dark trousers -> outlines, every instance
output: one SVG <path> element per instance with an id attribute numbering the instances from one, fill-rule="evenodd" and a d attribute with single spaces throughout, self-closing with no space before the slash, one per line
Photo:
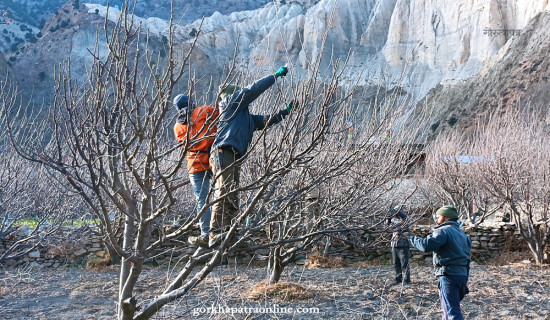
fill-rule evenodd
<path id="1" fill-rule="evenodd" d="M 460 302 L 468 291 L 467 284 L 468 276 L 453 276 L 447 275 L 445 276 L 440 276 L 439 281 L 439 294 L 443 313 L 442 318 L 444 320 L 460 320 L 464 319 L 461 312 L 460 306 Z"/>
<path id="2" fill-rule="evenodd" d="M 403 274 L 404 276 L 404 282 L 409 283 L 410 281 L 410 276 L 409 253 L 409 247 L 392 247 L 392 253 L 393 263 L 395 270 L 395 282 L 403 282 Z"/>

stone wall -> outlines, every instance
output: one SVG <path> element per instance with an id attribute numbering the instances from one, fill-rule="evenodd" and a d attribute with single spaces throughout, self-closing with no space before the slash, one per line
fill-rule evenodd
<path id="1" fill-rule="evenodd" d="M 65 266 L 83 267 L 90 261 L 108 257 L 102 238 L 97 231 L 89 228 L 62 228 L 50 240 L 20 259 L 4 261 L 4 265 L 12 267 L 19 266 L 38 266 L 55 268 Z M 505 245 L 509 239 L 518 239 L 519 235 L 512 224 L 502 224 L 498 226 L 488 227 L 467 228 L 465 231 L 472 241 L 472 261 L 487 261 L 505 249 Z M 389 246 L 387 234 L 379 236 L 364 233 L 360 236 L 365 239 L 371 239 L 370 243 L 375 245 L 370 249 L 357 248 L 339 241 L 332 242 L 328 252 L 329 256 L 342 258 L 344 264 L 349 265 L 366 261 L 376 261 L 382 263 L 391 261 L 391 250 Z M 162 265 L 184 259 L 193 254 L 196 248 L 188 244 L 183 240 L 172 243 L 166 243 L 145 261 L 152 265 Z M 254 252 L 247 247 L 228 255 L 231 262 L 240 264 L 257 263 L 265 263 L 269 250 L 264 249 Z M 423 253 L 411 247 L 411 256 L 414 261 L 431 261 L 431 253 Z M 427 236 L 433 226 L 417 226 L 414 233 L 420 236 Z M 0 254 L 17 239 L 17 237 L 0 243 Z M 301 264 L 305 263 L 307 253 L 303 252 L 297 255 L 296 263 Z M 268 240 L 263 237 L 253 237 L 253 242 L 257 244 Z M 316 249 L 320 251 L 324 248 L 324 243 L 320 242 Z M 193 233 L 198 235 L 199 231 L 195 229 Z"/>

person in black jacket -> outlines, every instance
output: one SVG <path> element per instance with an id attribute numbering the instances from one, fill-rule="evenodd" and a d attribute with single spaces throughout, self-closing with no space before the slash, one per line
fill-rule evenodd
<path id="1" fill-rule="evenodd" d="M 390 210 L 390 216 L 388 220 L 390 227 L 393 232 L 391 241 L 392 255 L 392 259 L 395 271 L 395 278 L 394 285 L 406 285 L 410 284 L 409 244 L 408 234 L 409 230 L 408 221 L 408 217 L 402 205 L 399 205 Z"/>

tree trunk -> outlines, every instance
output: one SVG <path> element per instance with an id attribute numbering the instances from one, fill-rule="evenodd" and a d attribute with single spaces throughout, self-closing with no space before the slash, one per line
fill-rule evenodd
<path id="1" fill-rule="evenodd" d="M 543 264 L 544 252 L 544 251 L 541 247 L 536 241 L 537 240 L 531 239 L 533 240 L 527 241 L 529 247 L 535 259 L 535 263 L 538 265 L 539 265 Z"/>
<path id="2" fill-rule="evenodd" d="M 105 246 L 108 252 L 110 257 L 110 261 L 111 265 L 120 265 L 121 263 L 121 259 L 120 255 L 116 252 L 111 244 L 106 241 L 105 244 Z"/>
<path id="3" fill-rule="evenodd" d="M 123 305 L 127 305 L 129 300 L 126 299 L 132 299 L 131 292 L 129 295 L 127 294 L 128 288 L 125 288 L 126 283 L 130 275 L 132 264 L 128 259 L 122 258 L 121 268 L 120 268 L 119 291 L 119 303 L 118 318 L 123 320 L 132 319 L 133 317 L 133 312 L 127 312 L 133 308 L 122 308 Z M 126 252 L 130 252 L 132 248 L 136 231 L 135 221 L 130 217 L 128 215 L 125 220 L 124 241 L 123 248 Z"/>
<path id="4" fill-rule="evenodd" d="M 282 260 L 280 254 L 281 247 L 277 247 L 272 250 L 272 253 L 270 259 L 270 272 L 269 283 L 270 285 L 278 283 L 280 279 L 282 272 L 284 268 L 282 264 Z"/>

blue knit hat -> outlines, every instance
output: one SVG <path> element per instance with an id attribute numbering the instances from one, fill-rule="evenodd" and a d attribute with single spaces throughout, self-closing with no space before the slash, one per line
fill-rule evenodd
<path id="1" fill-rule="evenodd" d="M 189 107 L 190 104 L 192 110 L 194 107 L 194 102 L 193 100 L 189 98 L 189 96 L 182 94 L 180 94 L 176 96 L 173 101 L 174 106 L 180 111 Z"/>

